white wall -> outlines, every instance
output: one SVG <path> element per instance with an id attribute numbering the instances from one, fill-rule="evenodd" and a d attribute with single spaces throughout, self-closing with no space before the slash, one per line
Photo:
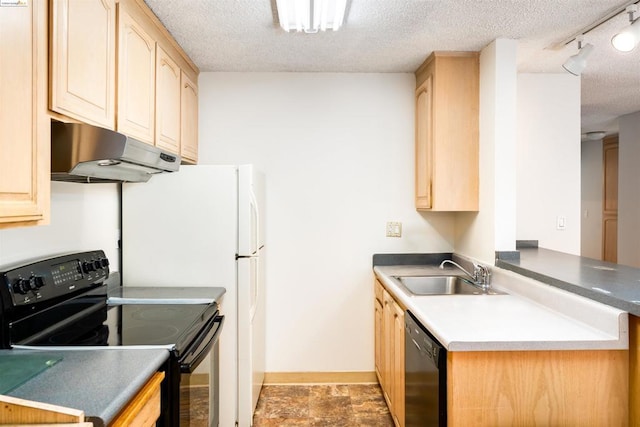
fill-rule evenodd
<path id="1" fill-rule="evenodd" d="M 466 255 L 492 265 L 494 262 L 496 250 L 505 251 L 515 250 L 516 191 L 515 180 L 515 136 L 516 122 L 515 107 L 517 94 L 516 85 L 517 42 L 513 40 L 498 39 L 482 50 L 480 58 L 480 131 L 479 135 L 480 151 L 480 207 L 478 213 L 459 213 L 456 222 L 456 252 Z"/>
<path id="2" fill-rule="evenodd" d="M 637 166 L 640 162 L 640 111 L 619 117 L 619 155 L 618 198 L 618 263 L 635 267 L 640 267 L 640 174 Z"/>
<path id="3" fill-rule="evenodd" d="M 581 222 L 581 256 L 597 259 L 602 259 L 602 231 L 603 187 L 603 151 L 602 140 L 595 141 L 584 141 L 581 145 L 581 195 L 582 199 L 581 204 L 582 215 Z"/>
<path id="4" fill-rule="evenodd" d="M 449 214 L 418 214 L 414 208 L 414 100 L 415 80 L 413 74 L 239 73 L 202 73 L 199 79 L 200 121 L 200 162 L 206 164 L 252 163 L 265 172 L 267 192 L 266 220 L 267 272 L 267 371 L 373 371 L 373 277 L 371 263 L 373 253 L 416 252 L 444 252 L 453 250 L 453 217 Z M 385 238 L 386 221 L 402 221 L 403 238 Z"/>
<path id="5" fill-rule="evenodd" d="M 23 227 L 0 230 L 0 266 L 35 258 L 87 250 L 103 249 L 111 262 L 111 271 L 119 271 L 119 263 L 117 246 L 119 235 L 119 198 L 117 184 L 86 184 L 51 182 L 51 221 L 49 225 L 33 227 Z"/>
<path id="6" fill-rule="evenodd" d="M 518 79 L 518 125 L 517 138 L 518 142 L 517 181 L 517 240 L 539 240 L 539 247 L 580 255 L 580 208 L 581 204 L 580 183 L 580 79 L 565 73 L 561 74 L 519 74 Z M 557 216 L 566 217 L 566 228 L 562 230 L 555 229 Z"/>

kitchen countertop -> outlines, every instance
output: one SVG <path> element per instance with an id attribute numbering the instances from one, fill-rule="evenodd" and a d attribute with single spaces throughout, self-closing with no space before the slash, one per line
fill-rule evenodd
<path id="1" fill-rule="evenodd" d="M 628 318 L 626 312 L 562 290 L 500 268 L 492 268 L 492 287 L 507 293 L 502 295 L 447 295 L 412 297 L 391 276 L 443 275 L 443 271 L 434 266 L 377 266 L 373 271 L 390 293 L 403 305 L 450 351 L 561 350 L 628 349 Z M 458 274 L 457 270 L 446 269 L 447 274 Z"/>
<path id="2" fill-rule="evenodd" d="M 497 260 L 496 265 L 503 268 L 551 285 L 620 309 L 640 317 L 640 269 L 593 259 L 559 252 L 542 248 L 520 248 L 520 260 Z"/>
<path id="3" fill-rule="evenodd" d="M 17 350 L 0 350 L 0 357 L 7 355 L 23 355 L 26 359 L 30 354 L 49 355 L 55 358 L 63 357 L 57 363 L 11 391 L 7 395 L 20 398 L 67 407 L 84 411 L 86 419 L 98 427 L 106 425 L 114 419 L 139 390 L 169 357 L 168 351 L 163 349 L 122 349 L 53 351 L 45 350 Z"/>
<path id="4" fill-rule="evenodd" d="M 124 303 L 131 304 L 169 304 L 173 303 L 186 304 L 208 304 L 214 302 L 221 304 L 223 298 L 226 293 L 226 288 L 222 287 L 169 287 L 135 286 L 120 286 L 120 272 L 112 272 L 106 281 L 108 302 L 109 305 L 116 305 Z"/>

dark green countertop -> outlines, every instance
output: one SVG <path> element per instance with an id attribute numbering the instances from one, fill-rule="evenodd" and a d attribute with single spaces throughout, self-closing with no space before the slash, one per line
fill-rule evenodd
<path id="1" fill-rule="evenodd" d="M 169 357 L 168 349 L 116 349 L 94 350 L 17 350 L 0 350 L 0 357 L 21 355 L 27 361 L 31 358 L 40 359 L 44 355 L 59 361 L 31 378 L 21 385 L 6 394 L 15 397 L 67 407 L 84 411 L 86 419 L 98 427 L 107 425 L 135 395 L 138 391 Z"/>
<path id="2" fill-rule="evenodd" d="M 633 315 L 640 316 L 640 269 L 541 248 L 520 248 L 520 260 L 496 260 L 496 266 L 500 267 L 548 284 L 592 299 L 628 312 Z"/>

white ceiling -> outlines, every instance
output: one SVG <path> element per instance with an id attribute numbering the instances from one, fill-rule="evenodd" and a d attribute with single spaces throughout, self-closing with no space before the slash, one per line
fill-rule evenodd
<path id="1" fill-rule="evenodd" d="M 283 32 L 278 25 L 274 0 L 144 0 L 202 71 L 233 71 L 256 72 L 279 71 L 314 72 L 413 72 L 433 50 L 479 51 L 496 38 L 518 39 L 519 43 L 518 63 L 519 72 L 564 73 L 561 64 L 578 49 L 575 42 L 556 50 L 549 48 L 570 37 L 629 0 L 350 0 L 346 22 L 340 31 L 312 34 Z M 582 76 L 582 132 L 597 130 L 617 131 L 617 116 L 640 110 L 640 47 L 627 54 L 616 52 L 610 44 L 611 36 L 628 24 L 628 14 L 622 13 L 585 35 L 584 42 L 593 44 L 595 49 Z"/>

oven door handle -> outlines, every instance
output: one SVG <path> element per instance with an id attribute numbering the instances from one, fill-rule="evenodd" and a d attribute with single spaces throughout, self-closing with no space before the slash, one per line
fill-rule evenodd
<path id="1" fill-rule="evenodd" d="M 207 332 L 199 337 L 188 347 L 180 361 L 180 369 L 182 373 L 192 373 L 207 355 L 212 347 L 218 340 L 221 333 L 225 318 L 225 316 L 216 316 L 207 324 L 206 328 Z"/>

